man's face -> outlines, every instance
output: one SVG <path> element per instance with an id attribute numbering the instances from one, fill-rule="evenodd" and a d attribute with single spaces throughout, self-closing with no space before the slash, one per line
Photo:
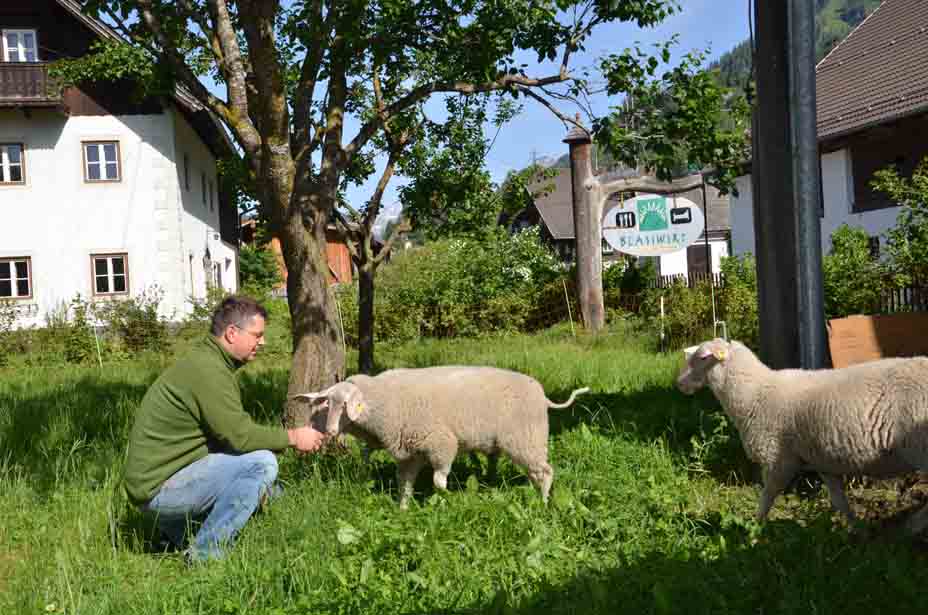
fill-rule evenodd
<path id="1" fill-rule="evenodd" d="M 239 325 L 230 325 L 226 331 L 227 349 L 232 356 L 242 362 L 249 362 L 255 358 L 259 348 L 265 344 L 264 334 L 265 330 L 265 320 L 260 314 L 255 316 Z"/>

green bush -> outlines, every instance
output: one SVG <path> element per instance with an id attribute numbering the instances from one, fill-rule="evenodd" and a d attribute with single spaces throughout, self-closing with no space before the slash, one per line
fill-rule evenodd
<path id="1" fill-rule="evenodd" d="M 823 279 L 826 317 L 830 319 L 843 317 L 852 314 L 871 314 L 879 311 L 880 301 L 883 286 L 882 279 L 882 268 L 879 262 L 871 256 L 868 241 L 868 234 L 862 229 L 843 225 L 833 233 L 831 238 L 832 248 L 829 254 L 823 258 Z"/>
<path id="2" fill-rule="evenodd" d="M 267 293 L 281 282 L 281 277 L 276 258 L 272 252 L 265 247 L 259 247 L 247 245 L 242 245 L 239 251 L 239 266 L 241 287 L 250 289 L 251 293 L 263 295 Z"/>
<path id="3" fill-rule="evenodd" d="M 92 312 L 110 336 L 116 336 L 117 342 L 123 345 L 127 351 L 133 354 L 145 351 L 167 351 L 170 343 L 167 319 L 159 314 L 159 307 L 163 297 L 163 291 L 156 287 L 151 287 L 136 295 L 124 299 L 93 302 Z"/>
<path id="4" fill-rule="evenodd" d="M 928 277 L 928 157 L 924 157 L 917 165 L 910 177 L 904 177 L 894 166 L 875 172 L 871 185 L 874 189 L 884 193 L 896 204 L 900 207 L 895 226 L 886 233 L 888 259 L 887 263 L 898 285 L 924 284 Z"/>
<path id="5" fill-rule="evenodd" d="M 540 242 L 536 229 L 512 236 L 500 233 L 480 241 L 462 238 L 439 241 L 399 254 L 379 270 L 375 283 L 375 337 L 379 340 L 406 340 L 418 337 L 438 337 L 474 336 L 482 333 L 524 330 L 538 320 L 547 307 L 542 301 L 543 290 L 564 275 L 558 259 Z M 339 289 L 338 296 L 348 342 L 356 345 L 358 319 L 357 284 Z M 563 306 L 563 290 L 557 301 Z"/>
<path id="6" fill-rule="evenodd" d="M 756 263 L 753 255 L 748 254 L 743 256 L 724 257 L 720 263 L 724 281 L 724 287 L 718 291 L 720 318 L 725 321 L 730 339 L 735 339 L 756 350 L 759 343 L 759 325 L 756 268 Z"/>
<path id="7" fill-rule="evenodd" d="M 712 290 L 709 282 L 700 282 L 690 289 L 684 280 L 680 279 L 667 288 L 651 288 L 644 292 L 640 310 L 640 314 L 649 328 L 658 333 L 663 326 L 665 344 L 665 348 L 680 348 L 694 344 L 711 337 L 713 333 L 712 310 Z M 662 320 L 660 310 L 660 302 L 662 295 L 664 299 L 664 316 Z"/>

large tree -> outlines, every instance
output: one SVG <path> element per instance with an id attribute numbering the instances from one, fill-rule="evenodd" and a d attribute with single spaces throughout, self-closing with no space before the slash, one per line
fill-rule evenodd
<path id="1" fill-rule="evenodd" d="M 587 84 L 582 73 L 573 73 L 572 61 L 594 28 L 619 20 L 645 27 L 654 26 L 676 9 L 676 0 L 422 0 L 341 0 L 281 2 L 277 0 L 86 0 L 87 11 L 114 24 L 133 45 L 222 120 L 233 137 L 256 183 L 258 200 L 273 234 L 279 238 L 288 272 L 288 296 L 293 325 L 293 363 L 290 379 L 290 393 L 318 389 L 338 379 L 345 371 L 333 299 L 326 286 L 325 232 L 346 179 L 371 173 L 370 145 L 386 126 L 436 94 L 501 92 L 514 97 L 530 96 L 555 110 L 565 97 L 581 97 Z M 527 51 L 538 61 L 539 73 L 532 75 L 523 61 Z M 378 106 L 370 85 L 377 78 L 384 105 Z M 204 84 L 211 78 L 222 87 L 210 89 Z M 625 65 L 613 62 L 613 69 L 624 70 Z"/>

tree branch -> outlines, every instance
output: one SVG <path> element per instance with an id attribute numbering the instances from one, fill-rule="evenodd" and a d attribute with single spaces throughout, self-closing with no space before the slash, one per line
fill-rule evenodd
<path id="1" fill-rule="evenodd" d="M 240 115 L 245 116 L 248 112 L 248 106 L 246 86 L 246 72 L 237 36 L 232 24 L 232 20 L 226 0 L 208 0 L 208 8 L 216 28 L 215 33 L 205 29 L 204 34 L 209 38 L 220 70 L 225 78 L 231 107 Z"/>
<path id="2" fill-rule="evenodd" d="M 652 176 L 644 175 L 638 177 L 624 178 L 604 181 L 600 182 L 600 188 L 604 194 L 612 194 L 616 192 L 630 191 L 660 194 L 668 194 L 687 191 L 701 186 L 703 182 L 703 177 L 700 173 L 669 181 L 662 181 Z"/>
<path id="3" fill-rule="evenodd" d="M 345 167 L 355 153 L 360 150 L 385 123 L 412 105 L 437 92 L 471 94 L 504 90 L 517 87 L 526 88 L 537 87 L 566 81 L 570 79 L 569 75 L 559 74 L 541 78 L 531 78 L 520 75 L 506 74 L 493 81 L 481 83 L 474 83 L 455 81 L 436 81 L 424 84 L 414 89 L 388 107 L 380 114 L 363 125 L 354 139 L 344 148 L 340 166 Z"/>
<path id="4" fill-rule="evenodd" d="M 171 41 L 167 37 L 155 12 L 151 0 L 138 0 L 140 16 L 162 50 L 163 54 L 175 69 L 180 80 L 197 100 L 222 118 L 229 127 L 241 147 L 250 154 L 254 154 L 262 139 L 246 116 L 240 117 L 225 102 L 209 92 L 192 71 Z"/>
<path id="5" fill-rule="evenodd" d="M 318 143 L 314 134 L 318 129 L 312 120 L 312 104 L 324 49 L 323 41 L 328 39 L 331 25 L 330 17 L 322 21 L 322 0 L 317 0 L 312 6 L 310 37 L 313 41 L 302 62 L 299 81 L 294 97 L 294 137 L 295 141 L 294 156 L 297 166 L 297 174 L 301 177 L 308 173 L 312 163 L 311 157 Z"/>
<path id="6" fill-rule="evenodd" d="M 392 228 L 390 235 L 382 246 L 380 251 L 374 259 L 374 267 L 378 266 L 390 252 L 395 242 L 401 233 L 410 231 L 412 227 L 407 219 L 402 219 L 401 222 Z"/>

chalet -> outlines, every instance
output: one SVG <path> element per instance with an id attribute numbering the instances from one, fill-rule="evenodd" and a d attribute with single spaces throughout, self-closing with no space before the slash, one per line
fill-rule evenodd
<path id="1" fill-rule="evenodd" d="M 238 216 L 219 188 L 215 161 L 232 153 L 232 145 L 220 123 L 186 92 L 178 88 L 172 96 L 137 99 L 130 83 L 98 83 L 60 89 L 49 77 L 49 62 L 86 55 L 95 41 L 119 36 L 105 24 L 86 15 L 75 0 L 3 0 L 0 9 L 0 202 L 9 222 L 0 229 L 0 300 L 11 301 L 18 309 L 20 326 L 41 325 L 49 313 L 60 311 L 77 295 L 94 300 L 117 300 L 155 289 L 162 293 L 161 312 L 166 317 L 179 318 L 191 311 L 191 298 L 203 298 L 211 285 L 232 292 L 238 288 L 237 256 Z"/>
<path id="2" fill-rule="evenodd" d="M 864 229 L 871 238 L 871 250 L 878 255 L 883 233 L 895 225 L 900 208 L 885 195 L 871 189 L 870 182 L 875 171 L 894 165 L 901 175 L 910 175 L 915 167 L 928 153 L 928 54 L 928 4 L 919 0 L 886 0 L 816 66 L 817 125 L 823 205 L 821 216 L 823 254 L 830 250 L 832 233 L 844 224 Z M 745 175 L 737 179 L 739 196 L 732 198 L 732 241 L 734 254 L 755 252 L 755 238 L 751 176 Z"/>

